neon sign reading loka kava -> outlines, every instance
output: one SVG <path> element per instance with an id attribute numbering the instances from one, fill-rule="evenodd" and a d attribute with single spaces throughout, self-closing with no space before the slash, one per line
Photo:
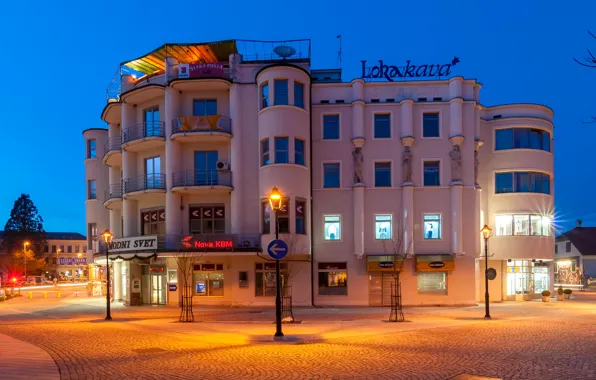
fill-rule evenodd
<path id="1" fill-rule="evenodd" d="M 410 60 L 406 60 L 406 66 L 402 66 L 386 65 L 383 60 L 379 60 L 379 64 L 371 67 L 366 65 L 367 61 L 363 60 L 362 63 L 362 79 L 385 79 L 389 81 L 393 81 L 396 79 L 427 77 L 436 77 L 449 76 L 453 66 L 457 65 L 460 61 L 458 57 L 454 57 L 451 63 L 439 64 L 427 64 L 417 65 L 411 64 Z"/>

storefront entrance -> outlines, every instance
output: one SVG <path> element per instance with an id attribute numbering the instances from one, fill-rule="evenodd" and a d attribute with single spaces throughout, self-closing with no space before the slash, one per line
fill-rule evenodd
<path id="1" fill-rule="evenodd" d="M 392 289 L 394 288 L 395 280 L 394 274 L 392 273 L 373 272 L 369 274 L 369 306 L 391 306 L 391 299 Z"/>
<path id="2" fill-rule="evenodd" d="M 150 304 L 166 304 L 166 279 L 164 275 L 160 274 L 150 274 Z"/>
<path id="3" fill-rule="evenodd" d="M 550 275 L 547 263 L 534 263 L 529 260 L 512 260 L 507 262 L 507 267 L 506 271 L 507 279 L 507 300 L 516 301 L 530 300 L 535 298 L 539 298 L 542 290 L 549 290 L 550 284 Z"/>

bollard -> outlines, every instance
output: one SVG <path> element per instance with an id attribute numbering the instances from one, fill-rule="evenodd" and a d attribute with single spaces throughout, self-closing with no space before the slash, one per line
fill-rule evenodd
<path id="1" fill-rule="evenodd" d="M 31 299 L 32 299 L 32 291 L 29 291 L 28 294 L 28 298 Z"/>
<path id="2" fill-rule="evenodd" d="M 43 293 L 43 297 L 44 299 L 47 298 L 47 293 L 45 290 Z"/>
<path id="3" fill-rule="evenodd" d="M 60 298 L 60 291 L 58 291 L 57 294 L 57 298 Z"/>

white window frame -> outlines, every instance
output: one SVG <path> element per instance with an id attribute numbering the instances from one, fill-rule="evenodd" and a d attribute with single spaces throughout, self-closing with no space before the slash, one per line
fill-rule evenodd
<path id="1" fill-rule="evenodd" d="M 374 232 L 375 240 L 379 241 L 383 241 L 392 240 L 393 238 L 394 233 L 393 228 L 393 214 L 391 213 L 383 213 L 381 214 L 374 214 L 374 219 L 373 223 L 374 227 Z M 381 238 L 377 236 L 377 223 L 382 223 L 388 221 L 377 221 L 377 217 L 380 217 L 378 216 L 387 217 L 388 215 L 389 219 L 390 228 L 389 235 L 391 235 L 387 238 Z"/>
<path id="2" fill-rule="evenodd" d="M 431 188 L 439 188 L 444 187 L 443 184 L 444 183 L 443 178 L 443 162 L 442 158 L 423 158 L 421 161 L 420 173 L 421 175 L 421 185 L 422 187 Z M 439 185 L 437 186 L 426 186 L 424 183 L 424 163 L 427 162 L 435 162 L 438 161 L 439 163 Z"/>
<path id="3" fill-rule="evenodd" d="M 343 241 L 343 225 L 342 221 L 343 217 L 341 214 L 325 214 L 322 216 L 323 222 L 323 227 L 322 231 L 323 237 L 323 241 L 328 242 L 334 242 Z M 327 240 L 325 231 L 326 229 L 326 217 L 335 217 L 339 218 L 339 239 L 328 239 Z M 331 223 L 336 223 L 334 222 L 328 222 Z"/>
<path id="4" fill-rule="evenodd" d="M 443 239 L 443 217 L 442 213 L 438 212 L 427 212 L 422 214 L 422 237 L 423 241 L 442 241 Z M 439 227 L 440 233 L 439 238 L 426 238 L 425 223 L 426 221 L 424 217 L 428 215 L 439 216 Z"/>
<path id="5" fill-rule="evenodd" d="M 342 127 L 341 129 L 342 121 L 342 113 L 340 112 L 323 112 L 321 115 L 321 140 L 326 142 L 329 141 L 329 142 L 334 141 L 341 141 L 342 139 Z M 324 120 L 325 116 L 338 116 L 338 120 L 339 138 L 337 139 L 325 139 L 324 136 Z"/>
<path id="6" fill-rule="evenodd" d="M 430 140 L 439 140 L 443 138 L 442 129 L 443 125 L 442 121 L 443 119 L 441 110 L 436 108 L 424 108 L 419 111 L 420 123 L 420 137 L 421 139 Z M 439 115 L 439 137 L 424 137 L 424 114 L 426 113 L 438 113 Z"/>
<path id="7" fill-rule="evenodd" d="M 371 122 L 372 130 L 371 128 L 372 138 L 374 140 L 393 140 L 395 135 L 394 128 L 394 116 L 392 111 L 373 111 L 372 113 Z M 389 115 L 390 117 L 390 137 L 378 137 L 380 138 L 375 137 L 375 116 L 377 115 Z"/>

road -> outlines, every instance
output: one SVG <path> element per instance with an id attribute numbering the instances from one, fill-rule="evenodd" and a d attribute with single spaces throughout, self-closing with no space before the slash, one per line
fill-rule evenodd
<path id="1" fill-rule="evenodd" d="M 42 358 L 45 352 L 55 361 L 55 370 L 62 379 L 421 379 L 596 379 L 596 294 L 583 293 L 568 301 L 547 303 L 537 302 L 491 304 L 492 321 L 485 321 L 483 307 L 451 308 L 405 308 L 406 323 L 386 323 L 389 309 L 373 308 L 297 309 L 294 316 L 302 323 L 284 326 L 286 342 L 273 342 L 273 309 L 195 307 L 196 323 L 177 322 L 178 309 L 165 307 L 126 308 L 114 304 L 112 322 L 103 322 L 104 300 L 71 295 L 60 298 L 34 299 L 21 298 L 0 304 L 0 333 L 32 346 L 31 355 Z M 0 372 L 8 376 L 1 379 L 25 379 L 22 375 L 7 372 L 2 366 L 0 360 Z"/>

